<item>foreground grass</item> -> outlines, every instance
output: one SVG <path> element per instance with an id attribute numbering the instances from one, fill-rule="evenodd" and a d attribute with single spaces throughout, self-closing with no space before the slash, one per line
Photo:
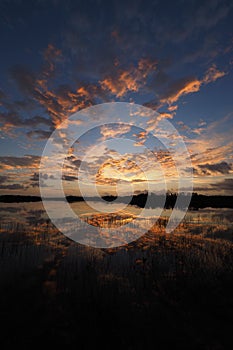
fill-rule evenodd
<path id="1" fill-rule="evenodd" d="M 175 347 L 182 349 L 232 349 L 233 297 L 233 243 L 229 240 L 218 239 L 218 235 L 207 234 L 196 227 L 192 235 L 188 230 L 188 224 L 181 227 L 173 234 L 165 234 L 160 222 L 152 231 L 137 241 L 127 246 L 114 249 L 94 249 L 82 246 L 68 240 L 51 226 L 40 226 L 27 233 L 22 226 L 3 227 L 0 236 L 0 283 L 1 291 L 0 306 L 1 318 L 4 322 L 1 338 L 1 342 L 7 349 L 11 346 L 32 346 L 36 345 L 67 346 L 72 348 L 89 349 L 95 348 L 100 344 L 102 349 L 108 348 L 137 349 L 161 349 Z"/>

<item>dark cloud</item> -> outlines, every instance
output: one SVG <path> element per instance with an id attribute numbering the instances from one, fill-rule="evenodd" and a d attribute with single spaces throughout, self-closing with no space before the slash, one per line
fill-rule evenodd
<path id="1" fill-rule="evenodd" d="M 11 68 L 10 73 L 12 78 L 15 82 L 20 92 L 25 96 L 30 96 L 37 104 L 37 108 L 41 108 L 51 119 L 49 122 L 45 117 L 43 123 L 50 126 L 57 126 L 63 120 L 80 109 L 94 104 L 94 98 L 99 88 L 94 84 L 90 85 L 87 83 L 83 83 L 80 81 L 76 81 L 74 86 L 67 84 L 54 84 L 53 79 L 56 76 L 55 67 L 52 61 L 48 61 L 50 56 L 46 57 L 46 65 L 40 70 L 35 73 L 22 66 L 18 66 Z M 12 106 L 6 104 L 6 108 L 12 113 Z M 35 121 L 37 125 L 42 122 L 37 118 Z M 52 84 L 54 88 L 50 88 Z M 42 70 L 46 68 L 46 70 Z"/>
<path id="2" fill-rule="evenodd" d="M 49 179 L 54 179 L 54 176 L 53 175 L 49 175 L 46 173 L 40 174 L 35 172 L 30 178 L 31 181 L 38 181 L 40 176 L 42 180 L 43 179 L 46 180 Z"/>
<path id="3" fill-rule="evenodd" d="M 69 181 L 70 182 L 78 180 L 78 177 L 77 176 L 67 175 L 64 174 L 62 177 L 62 180 Z"/>
<path id="4" fill-rule="evenodd" d="M 0 189 L 5 190 L 25 190 L 26 188 L 25 186 L 17 183 L 14 184 L 0 185 Z"/>
<path id="5" fill-rule="evenodd" d="M 54 179 L 54 176 L 52 175 L 49 176 L 49 175 L 45 173 L 40 175 L 38 175 L 40 174 L 35 172 L 30 178 L 28 183 L 28 187 L 29 186 L 34 188 L 35 187 L 43 186 L 41 187 L 48 187 L 45 182 L 44 180 L 50 179 Z"/>
<path id="6" fill-rule="evenodd" d="M 29 168 L 33 167 L 37 167 L 39 163 L 41 158 L 40 156 L 30 155 L 26 155 L 23 157 L 5 156 L 1 156 L 0 159 L 0 168 L 6 168 L 10 167 L 11 168 L 24 167 Z"/>
<path id="7" fill-rule="evenodd" d="M 1 175 L 0 176 L 0 184 L 2 184 L 6 182 L 8 178 L 7 176 Z"/>
<path id="8" fill-rule="evenodd" d="M 213 193 L 213 192 L 215 193 L 227 195 L 233 195 L 233 178 L 228 178 L 219 182 L 208 184 L 210 185 L 204 186 L 194 186 L 194 191 L 208 193 L 208 192 Z"/>
<path id="9" fill-rule="evenodd" d="M 21 128 L 22 124 L 22 121 L 20 117 L 19 117 L 17 113 L 13 112 L 8 112 L 4 113 L 0 113 L 0 123 L 4 126 L 2 127 L 6 130 L 14 126 L 15 127 L 20 126 Z"/>
<path id="10" fill-rule="evenodd" d="M 66 165 L 68 165 L 67 163 L 69 163 L 72 168 L 79 169 L 79 167 L 80 167 L 82 163 L 86 164 L 85 160 L 83 163 L 80 159 L 77 158 L 73 155 L 70 156 L 66 157 L 66 161 Z"/>
<path id="11" fill-rule="evenodd" d="M 231 178 L 229 179 L 225 179 L 222 181 L 218 183 L 215 183 L 211 184 L 212 189 L 220 191 L 226 191 L 226 192 L 228 191 L 233 193 L 233 179 Z"/>
<path id="12" fill-rule="evenodd" d="M 36 78 L 35 74 L 27 68 L 22 65 L 16 65 L 11 68 L 10 69 L 10 74 L 11 78 L 15 81 L 20 91 L 24 92 L 25 94 L 34 95 L 34 89 L 36 82 Z"/>
<path id="13" fill-rule="evenodd" d="M 35 180 L 35 182 L 38 181 L 39 181 L 39 173 L 35 173 L 30 177 L 30 181 L 34 182 Z"/>
<path id="14" fill-rule="evenodd" d="M 30 138 L 34 138 L 34 137 L 38 140 L 47 140 L 51 135 L 52 131 L 49 131 L 37 129 L 35 130 L 29 131 L 27 132 L 27 136 Z"/>
<path id="15" fill-rule="evenodd" d="M 147 180 L 139 179 L 134 179 L 131 181 L 135 183 L 148 182 Z M 131 182 L 130 180 L 129 182 Z"/>
<path id="16" fill-rule="evenodd" d="M 27 119 L 23 121 L 25 126 L 36 127 L 41 124 L 46 125 L 52 127 L 52 125 L 51 120 L 50 120 L 47 118 L 40 116 L 34 116 L 33 118 Z"/>
<path id="17" fill-rule="evenodd" d="M 0 189 L 3 190 L 25 190 L 26 188 L 26 186 L 22 184 L 16 183 L 11 183 L 9 176 L 5 175 L 1 175 L 0 178 Z"/>
<path id="18" fill-rule="evenodd" d="M 196 168 L 196 173 L 202 175 L 212 175 L 213 173 L 228 174 L 232 169 L 232 165 L 227 163 L 228 162 L 223 161 L 223 162 L 212 164 L 204 164 L 198 165 L 197 170 Z"/>
<path id="19" fill-rule="evenodd" d="M 0 113 L 0 123 L 3 124 L 4 128 L 13 128 L 11 127 L 28 128 L 37 127 L 40 125 L 45 125 L 51 127 L 52 125 L 52 121 L 47 118 L 40 116 L 36 116 L 29 118 L 25 119 L 23 118 L 16 112 L 11 111 L 11 112 L 4 113 Z"/>

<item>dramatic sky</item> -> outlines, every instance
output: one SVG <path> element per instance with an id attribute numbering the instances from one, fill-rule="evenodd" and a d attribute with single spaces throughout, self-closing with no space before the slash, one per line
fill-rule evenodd
<path id="1" fill-rule="evenodd" d="M 38 175 L 41 156 L 47 140 L 56 127 L 74 113 L 86 107 L 108 102 L 128 102 L 149 107 L 160 114 L 160 119 L 169 120 L 183 137 L 191 157 L 194 176 L 194 191 L 208 194 L 233 194 L 233 24 L 233 2 L 222 0 L 133 1 L 129 0 L 108 1 L 35 0 L 0 0 L 0 7 L 0 128 L 0 186 L 1 194 L 39 194 Z M 86 182 L 95 180 L 102 193 L 114 193 L 116 185 L 121 185 L 126 194 L 129 185 L 135 185 L 135 189 L 141 191 L 146 189 L 144 171 L 151 182 L 159 181 L 158 161 L 166 175 L 171 190 L 176 190 L 172 169 L 174 165 L 169 150 L 158 149 L 156 161 L 147 146 L 152 142 L 143 130 L 111 124 L 86 134 L 70 150 L 65 162 L 63 180 L 68 195 L 77 189 L 77 173 L 86 151 L 88 155 L 82 163 L 90 169 L 91 177 Z M 109 137 L 118 138 L 123 136 L 132 140 L 124 143 L 116 139 L 108 142 Z M 150 132 L 157 126 L 150 117 L 147 125 Z M 56 181 L 52 175 L 44 171 L 44 180 Z M 113 118 L 112 123 L 118 122 Z"/>

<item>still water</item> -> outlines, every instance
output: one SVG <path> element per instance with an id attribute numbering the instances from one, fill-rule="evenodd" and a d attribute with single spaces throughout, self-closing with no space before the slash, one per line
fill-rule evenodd
<path id="1" fill-rule="evenodd" d="M 103 228 L 115 227 L 117 228 L 122 227 L 126 224 L 130 225 L 132 230 L 139 226 L 152 227 L 155 232 L 164 229 L 172 211 L 167 209 L 161 211 L 161 215 L 157 215 L 156 209 L 145 209 L 139 220 L 134 220 L 143 210 L 135 206 L 129 205 L 123 208 L 120 203 L 108 206 L 112 209 L 112 213 L 100 214 L 104 208 L 102 203 L 94 202 L 75 202 L 70 204 L 72 210 L 80 218 L 78 226 L 78 230 L 81 232 L 86 229 L 85 223 L 89 223 L 92 226 Z M 196 211 L 188 211 L 183 220 L 176 230 L 176 233 L 180 233 L 201 234 L 208 237 L 212 237 L 222 239 L 232 240 L 233 216 L 233 209 L 220 209 L 207 208 Z M 42 202 L 25 202 L 23 203 L 0 203 L 0 228 L 1 232 L 13 231 L 23 229 L 29 231 L 35 229 L 45 229 L 50 225 L 50 221 L 44 208 Z M 69 221 L 69 213 L 61 212 L 59 201 L 53 201 L 54 215 L 58 220 Z"/>

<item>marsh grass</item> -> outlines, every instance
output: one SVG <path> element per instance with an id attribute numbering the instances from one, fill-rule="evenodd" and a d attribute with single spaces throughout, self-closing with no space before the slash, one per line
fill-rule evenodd
<path id="1" fill-rule="evenodd" d="M 232 229 L 220 222 L 214 225 L 203 225 L 199 223 L 184 222 L 171 234 L 165 234 L 166 219 L 162 218 L 146 235 L 126 246 L 112 249 L 96 249 L 80 245 L 71 241 L 58 232 L 48 221 L 30 228 L 16 223 L 3 223 L 0 227 L 0 257 L 1 317 L 4 321 L 1 340 L 5 347 L 23 345 L 43 345 L 45 337 L 47 344 L 55 346 L 63 345 L 83 349 L 91 349 L 99 344 L 104 348 L 141 349 L 162 349 L 176 345 L 179 349 L 231 349 L 232 341 L 231 330 L 233 318 L 233 254 Z"/>

